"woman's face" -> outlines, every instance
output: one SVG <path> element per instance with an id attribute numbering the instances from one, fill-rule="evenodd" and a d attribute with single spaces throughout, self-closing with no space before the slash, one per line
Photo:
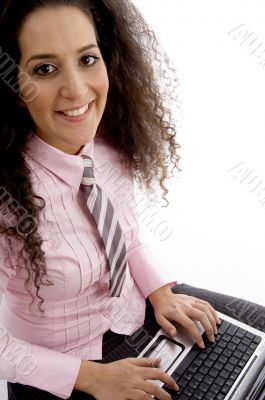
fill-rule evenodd
<path id="1" fill-rule="evenodd" d="M 82 146 L 94 138 L 105 108 L 109 86 L 107 70 L 97 43 L 94 28 L 88 16 L 76 7 L 61 6 L 56 8 L 48 8 L 35 11 L 29 15 L 23 23 L 18 36 L 18 43 L 21 53 L 19 65 L 22 69 L 39 88 L 39 93 L 33 100 L 27 101 L 26 94 L 23 94 L 24 73 L 19 75 L 19 83 L 22 88 L 21 94 L 25 101 L 20 104 L 27 108 L 35 124 L 35 133 L 43 140 L 55 147 L 69 154 L 77 154 Z"/>

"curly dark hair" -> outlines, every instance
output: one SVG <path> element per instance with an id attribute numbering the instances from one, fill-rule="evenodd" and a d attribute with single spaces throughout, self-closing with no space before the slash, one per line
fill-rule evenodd
<path id="1" fill-rule="evenodd" d="M 20 248 L 16 258 L 22 260 L 28 274 L 25 285 L 33 300 L 30 307 L 34 301 L 34 297 L 28 289 L 28 283 L 32 279 L 36 288 L 36 295 L 41 300 L 38 305 L 40 312 L 44 312 L 41 308 L 44 299 L 39 296 L 40 284 L 53 285 L 48 279 L 44 252 L 41 248 L 43 241 L 38 231 L 39 217 L 46 202 L 34 192 L 30 178 L 30 170 L 23 155 L 24 146 L 30 130 L 34 130 L 34 124 L 26 108 L 19 107 L 18 73 L 20 54 L 17 39 L 23 22 L 28 14 L 43 7 L 75 6 L 82 10 L 92 19 L 99 47 L 106 65 L 110 84 L 106 106 L 96 134 L 108 145 L 118 150 L 123 157 L 123 161 L 138 182 L 142 183 L 149 193 L 155 193 L 154 185 L 158 183 L 163 192 L 164 201 L 168 191 L 164 185 L 165 179 L 169 177 L 169 168 L 170 164 L 179 171 L 178 162 L 180 158 L 176 151 L 180 147 L 176 140 L 176 128 L 169 105 L 177 99 L 176 91 L 178 80 L 166 54 L 160 47 L 155 34 L 130 0 L 2 0 L 0 6 L 0 61 L 0 99 L 1 107 L 0 130 L 0 182 L 1 232 L 7 245 L 5 253 L 15 255 L 15 249 Z"/>

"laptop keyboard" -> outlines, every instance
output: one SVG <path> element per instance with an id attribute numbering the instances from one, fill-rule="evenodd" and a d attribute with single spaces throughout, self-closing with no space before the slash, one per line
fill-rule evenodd
<path id="1" fill-rule="evenodd" d="M 262 338 L 254 334 L 224 320 L 221 320 L 221 324 L 218 328 L 218 333 L 215 337 L 215 343 L 209 341 L 205 333 L 202 335 L 206 348 L 202 350 L 196 343 L 185 358 L 171 375 L 180 387 L 178 392 L 173 391 L 164 385 L 163 389 L 170 393 L 172 399 L 181 400 L 223 400 L 260 342 Z"/>

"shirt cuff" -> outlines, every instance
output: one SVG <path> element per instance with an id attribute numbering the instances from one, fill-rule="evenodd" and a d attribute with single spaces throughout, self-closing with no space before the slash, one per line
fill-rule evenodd
<path id="1" fill-rule="evenodd" d="M 39 389 L 44 390 L 54 395 L 63 399 L 67 399 L 70 397 L 77 379 L 81 364 L 81 359 L 71 355 L 52 350 L 36 345 L 32 345 L 32 350 L 30 356 L 30 360 L 32 367 L 26 369 L 27 373 L 20 373 L 17 377 L 16 381 L 24 385 L 28 385 L 36 387 Z"/>

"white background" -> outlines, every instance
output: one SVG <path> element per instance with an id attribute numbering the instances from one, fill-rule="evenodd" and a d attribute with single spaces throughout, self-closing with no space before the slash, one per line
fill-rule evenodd
<path id="1" fill-rule="evenodd" d="M 214 0 L 162 0 L 133 0 L 154 29 L 176 69 L 179 80 L 179 108 L 176 112 L 178 123 L 178 142 L 182 145 L 180 166 L 182 172 L 168 182 L 170 207 L 158 209 L 160 221 L 166 220 L 173 233 L 167 240 L 162 241 L 160 235 L 151 231 L 146 222 L 142 222 L 143 235 L 154 253 L 162 258 L 170 273 L 178 281 L 245 298 L 265 305 L 265 295 L 263 274 L 265 261 L 264 249 L 265 237 L 265 207 L 259 202 L 265 194 L 258 196 L 259 190 L 250 193 L 256 183 L 260 182 L 260 193 L 265 186 L 264 136 L 265 132 L 265 71 L 259 63 L 265 59 L 263 51 L 265 43 L 251 55 L 252 51 L 265 40 L 264 2 L 255 0 L 226 0 L 221 2 Z M 240 44 L 239 35 L 229 33 L 242 24 L 242 38 L 247 29 L 252 36 L 245 44 Z M 252 185 L 239 182 L 248 168 L 251 178 L 257 177 Z M 0 387 L 0 400 L 6 400 L 5 384 L 2 380 Z M 235 178 L 231 171 L 240 171 L 234 167 L 242 162 L 242 172 Z M 251 45 L 251 38 L 257 40 Z"/>
<path id="2" fill-rule="evenodd" d="M 182 158 L 179 164 L 182 172 L 168 182 L 170 206 L 158 209 L 162 219 L 166 219 L 174 233 L 164 242 L 143 223 L 143 230 L 153 251 L 162 257 L 177 281 L 245 298 L 265 305 L 265 295 L 263 274 L 265 262 L 264 246 L 265 242 L 265 205 L 258 201 L 265 199 L 265 116 L 264 112 L 265 88 L 265 69 L 258 63 L 265 60 L 265 31 L 264 18 L 265 4 L 261 1 L 228 1 L 163 0 L 133 0 L 155 31 L 159 40 L 176 68 L 179 81 L 179 108 L 176 112 L 178 123 L 178 141 L 181 145 L 180 154 Z M 241 39 L 248 30 L 251 35 L 244 46 Z M 243 32 L 239 36 L 240 24 Z M 248 169 L 250 178 L 245 177 Z M 259 182 L 259 188 L 253 190 Z M 259 46 L 259 50 L 251 54 Z"/>

